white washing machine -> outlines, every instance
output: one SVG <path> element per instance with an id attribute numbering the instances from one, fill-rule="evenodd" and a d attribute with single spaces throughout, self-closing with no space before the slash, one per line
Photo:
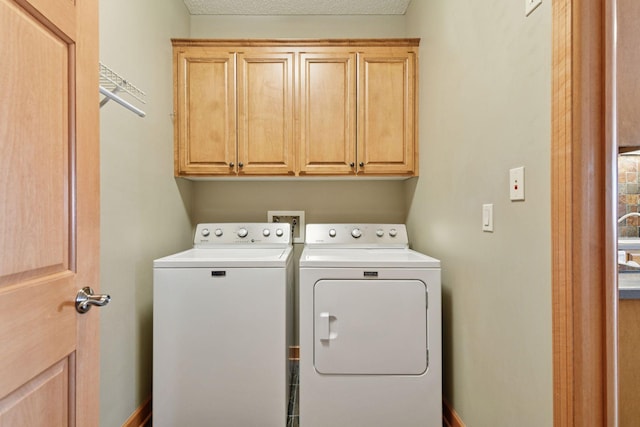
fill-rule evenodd
<path id="1" fill-rule="evenodd" d="M 306 229 L 305 247 L 300 259 L 300 358 L 299 373 L 300 383 L 299 410 L 301 427 L 433 427 L 442 425 L 441 306 L 441 274 L 439 261 L 408 248 L 407 228 L 401 224 L 309 224 Z"/>
<path id="2" fill-rule="evenodd" d="M 241 224 L 198 224 L 192 249 L 154 261 L 153 364 L 153 423 L 155 427 L 198 426 L 215 426 L 226 427 L 247 426 L 282 427 L 286 425 L 289 393 L 289 374 L 288 353 L 292 340 L 292 297 L 294 276 L 290 224 L 257 223 Z"/>

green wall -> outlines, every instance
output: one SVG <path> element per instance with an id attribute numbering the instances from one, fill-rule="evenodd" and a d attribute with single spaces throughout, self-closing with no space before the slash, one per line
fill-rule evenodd
<path id="1" fill-rule="evenodd" d="M 141 106 L 148 116 L 141 118 L 112 101 L 101 108 L 101 291 L 111 294 L 112 302 L 101 311 L 101 408 L 100 425 L 107 427 L 119 427 L 151 393 L 152 343 L 152 259 L 189 247 L 192 238 L 189 211 L 192 190 L 189 185 L 173 179 L 172 82 L 172 66 L 170 37 L 184 37 L 189 35 L 189 16 L 183 2 L 174 0 L 108 0 L 100 2 L 100 60 L 146 93 L 147 104 Z M 122 96 L 138 105 L 131 97 Z"/>
<path id="2" fill-rule="evenodd" d="M 443 280 L 444 394 L 467 425 L 477 427 L 552 426 L 551 237 L 550 224 L 551 2 L 546 2 L 526 19 L 523 1 L 472 2 L 460 0 L 413 1 L 406 14 L 408 36 L 421 37 L 420 102 L 420 178 L 406 184 L 408 211 L 407 224 L 415 248 L 442 260 Z M 525 202 L 509 201 L 509 168 L 525 166 Z M 481 205 L 494 203 L 494 233 L 481 231 Z"/>

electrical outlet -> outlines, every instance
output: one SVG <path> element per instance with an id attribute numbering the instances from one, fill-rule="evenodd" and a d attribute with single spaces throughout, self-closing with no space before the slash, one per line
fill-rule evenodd
<path id="1" fill-rule="evenodd" d="M 304 211 L 267 211 L 267 222 L 285 222 L 290 224 L 293 236 L 293 243 L 304 243 L 305 237 L 305 215 Z"/>
<path id="2" fill-rule="evenodd" d="M 525 16 L 529 16 L 536 8 L 542 4 L 542 0 L 525 0 Z"/>

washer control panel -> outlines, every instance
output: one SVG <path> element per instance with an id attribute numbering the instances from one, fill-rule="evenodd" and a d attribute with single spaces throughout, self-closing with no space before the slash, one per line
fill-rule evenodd
<path id="1" fill-rule="evenodd" d="M 194 246 L 199 247 L 226 245 L 254 244 L 259 245 L 291 245 L 292 240 L 290 224 L 286 223 L 203 223 L 197 225 L 194 240 Z"/>
<path id="2" fill-rule="evenodd" d="M 344 246 L 381 247 L 408 247 L 408 238 L 405 224 L 308 224 L 306 227 L 306 233 L 305 244 L 310 245 L 329 246 Z"/>

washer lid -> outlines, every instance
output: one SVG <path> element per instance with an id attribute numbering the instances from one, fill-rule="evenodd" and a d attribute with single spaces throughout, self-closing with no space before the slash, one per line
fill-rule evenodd
<path id="1" fill-rule="evenodd" d="M 436 259 L 407 248 L 393 249 L 376 249 L 354 248 L 343 249 L 339 248 L 329 248 L 305 247 L 300 258 L 300 267 L 308 267 L 340 268 L 353 267 L 382 268 L 440 268 L 440 261 Z"/>
<path id="2" fill-rule="evenodd" d="M 249 268 L 254 267 L 285 267 L 292 255 L 292 247 L 288 246 L 283 248 L 259 248 L 253 247 L 233 248 L 197 248 L 191 249 L 162 258 L 154 260 L 154 268 L 190 268 L 235 267 Z"/>

